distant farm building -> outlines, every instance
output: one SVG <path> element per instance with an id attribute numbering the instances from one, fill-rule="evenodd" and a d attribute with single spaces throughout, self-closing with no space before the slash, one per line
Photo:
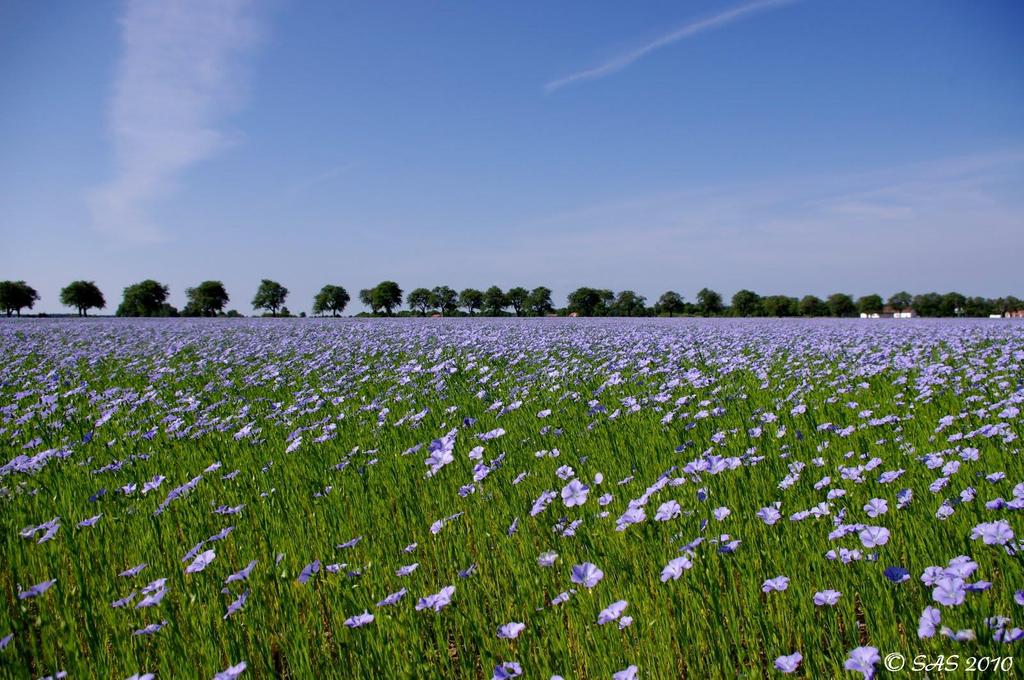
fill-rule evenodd
<path id="1" fill-rule="evenodd" d="M 873 319 L 884 318 L 913 318 L 917 315 L 912 308 L 896 308 L 889 306 L 884 306 L 881 312 L 866 313 L 862 312 L 859 318 L 869 318 Z"/>

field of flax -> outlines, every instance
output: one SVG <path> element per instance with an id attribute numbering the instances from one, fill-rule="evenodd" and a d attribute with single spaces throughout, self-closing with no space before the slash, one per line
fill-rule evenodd
<path id="1" fill-rule="evenodd" d="M 492 678 L 850 677 L 888 675 L 881 660 L 888 653 L 1011 657 L 1024 647 L 1022 403 L 1024 399 L 1024 325 L 1006 321 L 448 320 L 14 320 L 0 325 L 0 677 L 213 677 Z"/>

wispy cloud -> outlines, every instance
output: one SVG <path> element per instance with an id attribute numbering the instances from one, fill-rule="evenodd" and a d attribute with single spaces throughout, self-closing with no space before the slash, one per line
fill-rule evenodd
<path id="1" fill-rule="evenodd" d="M 756 0 L 736 6 L 709 17 L 689 23 L 657 39 L 629 52 L 625 53 L 597 66 L 548 82 L 544 87 L 549 93 L 574 83 L 602 78 L 622 70 L 651 53 L 685 39 L 716 28 L 724 26 L 758 12 L 791 4 L 798 0 Z"/>
<path id="2" fill-rule="evenodd" d="M 259 35 L 251 0 L 127 0 L 120 18 L 122 51 L 113 86 L 109 120 L 115 158 L 115 175 L 108 183 L 90 193 L 89 199 L 95 228 L 109 236 L 133 241 L 149 241 L 162 239 L 161 231 L 149 214 L 153 204 L 171 194 L 184 171 L 220 151 L 231 141 L 231 134 L 223 129 L 224 118 L 243 104 L 245 75 L 244 60 Z"/>
<path id="3" fill-rule="evenodd" d="M 616 289 L 630 287 L 655 298 L 667 285 L 690 294 L 706 284 L 728 295 L 743 286 L 765 293 L 781 292 L 826 294 L 840 290 L 855 293 L 959 289 L 968 294 L 1003 295 L 1019 290 L 1018 253 L 1024 252 L 1024 201 L 1016 190 L 1024 176 L 1024 147 L 887 167 L 856 173 L 821 173 L 798 177 L 777 177 L 754 183 L 730 183 L 609 200 L 502 228 L 499 235 L 459 255 L 465 263 L 486 262 L 486 272 L 475 273 L 479 277 L 544 281 L 560 295 L 579 285 L 599 285 Z"/>

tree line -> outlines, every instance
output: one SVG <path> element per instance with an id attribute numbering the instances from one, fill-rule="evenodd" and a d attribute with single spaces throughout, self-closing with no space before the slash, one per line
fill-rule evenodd
<path id="1" fill-rule="evenodd" d="M 550 288 L 542 286 L 531 289 L 516 286 L 506 291 L 495 285 L 483 290 L 468 288 L 458 291 L 447 286 L 419 287 L 405 293 L 398 283 L 389 280 L 359 291 L 359 300 L 372 311 L 360 315 L 523 316 L 572 315 L 581 316 L 639 316 L 842 317 L 882 313 L 884 309 L 909 310 L 922 317 L 982 317 L 1024 309 L 1024 302 L 1012 296 L 998 298 L 970 297 L 954 292 L 943 294 L 933 292 L 915 295 L 904 291 L 893 294 L 886 300 L 876 293 L 857 298 L 838 292 L 823 299 L 810 294 L 800 298 L 781 295 L 762 296 L 746 288 L 735 293 L 727 305 L 720 294 L 708 288 L 701 289 L 692 303 L 675 291 L 664 292 L 653 305 L 648 305 L 645 297 L 631 290 L 615 291 L 584 286 L 568 294 L 566 307 L 555 308 Z M 186 289 L 187 304 L 180 310 L 168 303 L 169 287 L 149 278 L 125 287 L 116 315 L 121 317 L 224 316 L 243 316 L 235 310 L 224 311 L 231 299 L 222 281 L 208 280 Z M 60 303 L 76 310 L 79 316 L 87 316 L 90 309 L 106 309 L 106 298 L 94 282 L 81 280 L 70 283 L 60 291 Z M 8 317 L 32 309 L 41 296 L 24 281 L 0 281 L 0 308 Z M 275 280 L 263 279 L 251 304 L 265 316 L 292 316 L 285 303 L 290 291 Z M 312 314 L 341 316 L 351 299 L 343 285 L 327 284 L 313 297 Z"/>

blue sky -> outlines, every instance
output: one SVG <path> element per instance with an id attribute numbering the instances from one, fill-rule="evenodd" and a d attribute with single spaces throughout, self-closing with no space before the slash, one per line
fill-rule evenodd
<path id="1" fill-rule="evenodd" d="M 98 1 L 0 3 L 0 231 L 4 242 L 1 278 L 26 279 L 43 294 L 37 310 L 60 311 L 58 289 L 75 278 L 95 279 L 115 308 L 123 286 L 146 277 L 170 284 L 173 304 L 183 305 L 185 287 L 211 277 L 225 281 L 234 307 L 246 313 L 260 278 L 275 278 L 291 289 L 290 309 L 308 311 L 313 293 L 326 283 L 342 284 L 353 294 L 387 277 L 412 287 L 550 286 L 559 302 L 577 285 L 635 289 L 652 300 L 669 288 L 691 299 L 706 285 L 728 296 L 743 286 L 765 294 L 891 293 L 900 290 L 1024 296 L 1020 272 L 1024 238 L 1024 3 L 993 1 L 772 1 L 430 3 L 167 0 L 159 3 Z"/>

